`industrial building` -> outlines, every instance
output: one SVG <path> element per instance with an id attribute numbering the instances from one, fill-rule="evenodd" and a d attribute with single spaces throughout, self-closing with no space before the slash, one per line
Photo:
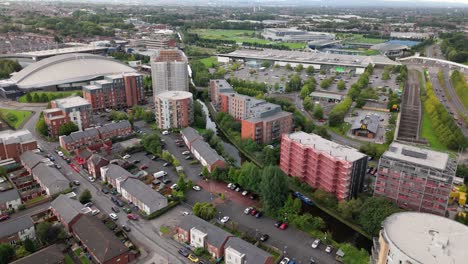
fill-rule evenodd
<path id="1" fill-rule="evenodd" d="M 111 75 L 105 76 L 103 80 L 92 81 L 90 85 L 83 86 L 83 96 L 91 105 L 93 110 L 102 110 L 108 108 L 114 109 L 124 107 L 131 107 L 145 100 L 144 96 L 143 75 L 136 73 L 128 73 L 126 74 Z"/>
<path id="2" fill-rule="evenodd" d="M 188 62 L 187 58 L 183 52 L 175 49 L 170 50 L 158 50 L 151 59 L 151 69 L 153 89 L 154 95 L 167 91 L 189 91 Z"/>
<path id="3" fill-rule="evenodd" d="M 321 189 L 332 194 L 339 200 L 347 200 L 357 197 L 358 193 L 362 192 L 367 165 L 367 156 L 353 148 L 332 142 L 314 134 L 308 134 L 304 132 L 295 132 L 295 133 L 283 135 L 281 142 L 280 167 L 286 175 L 298 178 L 309 185 L 313 188 Z"/>
<path id="4" fill-rule="evenodd" d="M 378 168 L 378 175 L 375 183 L 374 196 L 380 196 L 385 197 L 394 202 L 400 207 L 410 210 L 435 214 L 445 216 L 450 195 L 457 166 L 457 160 L 446 153 L 431 150 L 409 145 L 393 142 L 388 150 L 381 157 Z"/>
<path id="5" fill-rule="evenodd" d="M 166 91 L 155 95 L 155 117 L 157 126 L 161 129 L 180 128 L 184 128 L 188 126 L 192 123 L 194 118 L 193 114 L 193 96 L 190 92 L 182 91 Z"/>
<path id="6" fill-rule="evenodd" d="M 335 35 L 330 33 L 322 32 L 312 32 L 300 30 L 296 28 L 265 28 L 262 33 L 262 37 L 266 39 L 274 41 L 295 42 L 305 42 L 319 40 L 335 40 Z"/>
<path id="7" fill-rule="evenodd" d="M 450 219 L 439 216 L 424 213 L 410 212 L 400 212 L 392 215 L 386 218 L 382 225 L 382 229 L 379 234 L 379 238 L 374 238 L 370 263 L 375 264 L 421 263 L 428 264 L 437 264 L 446 263 L 461 264 L 467 262 L 466 247 L 468 240 L 468 227 Z"/>
<path id="8" fill-rule="evenodd" d="M 361 74 L 369 64 L 379 67 L 401 65 L 401 63 L 392 60 L 385 56 L 380 55 L 372 56 L 348 55 L 313 52 L 296 51 L 274 50 L 270 49 L 256 50 L 250 50 L 244 49 L 225 54 L 217 54 L 218 62 L 225 63 L 232 61 L 242 61 L 246 62 L 251 61 L 270 61 L 280 66 L 284 66 L 289 63 L 292 67 L 302 64 L 304 68 L 311 66 L 316 70 L 325 69 L 335 70 L 337 72 L 341 72 L 349 70 L 354 70 L 356 74 Z"/>

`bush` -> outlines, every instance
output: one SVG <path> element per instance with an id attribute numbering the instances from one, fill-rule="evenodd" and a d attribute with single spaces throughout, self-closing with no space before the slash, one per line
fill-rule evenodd
<path id="1" fill-rule="evenodd" d="M 179 201 L 170 201 L 167 206 L 147 216 L 146 215 L 146 219 L 150 220 L 160 216 L 165 213 L 169 211 L 171 209 L 175 207 L 179 204 Z"/>

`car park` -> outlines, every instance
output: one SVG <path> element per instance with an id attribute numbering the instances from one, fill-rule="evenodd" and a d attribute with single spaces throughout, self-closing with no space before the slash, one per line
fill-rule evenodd
<path id="1" fill-rule="evenodd" d="M 269 239 L 269 235 L 267 234 L 262 234 L 260 237 L 260 241 L 265 242 Z"/>
<path id="2" fill-rule="evenodd" d="M 188 259 L 192 262 L 197 263 L 199 261 L 198 257 L 194 256 L 196 255 L 190 254 L 189 253 Z"/>
<path id="3" fill-rule="evenodd" d="M 286 257 L 284 258 L 283 258 L 279 264 L 288 264 L 290 260 L 290 259 Z"/>
<path id="4" fill-rule="evenodd" d="M 196 191 L 200 191 L 201 189 L 201 187 L 197 185 L 194 185 L 192 188 Z"/>
<path id="5" fill-rule="evenodd" d="M 137 214 L 129 213 L 131 214 L 127 214 L 127 218 L 131 220 L 138 220 L 138 215 Z"/>
<path id="6" fill-rule="evenodd" d="M 321 241 L 318 239 L 314 240 L 314 241 L 311 246 L 311 247 L 315 249 L 315 248 L 319 248 L 317 247 L 319 246 Z"/>
<path id="7" fill-rule="evenodd" d="M 189 255 L 188 251 L 184 248 L 180 248 L 178 251 L 178 253 L 185 257 L 188 257 Z"/>
<path id="8" fill-rule="evenodd" d="M 114 213 L 110 213 L 109 216 L 112 220 L 118 220 L 118 216 Z"/>
<path id="9" fill-rule="evenodd" d="M 227 223 L 230 219 L 230 217 L 228 216 L 224 216 L 221 220 L 222 223 Z"/>

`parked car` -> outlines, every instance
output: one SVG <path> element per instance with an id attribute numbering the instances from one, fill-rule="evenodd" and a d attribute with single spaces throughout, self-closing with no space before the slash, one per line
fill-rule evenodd
<path id="1" fill-rule="evenodd" d="M 268 240 L 269 239 L 269 235 L 267 234 L 262 234 L 260 237 L 260 241 L 264 242 Z"/>
<path id="2" fill-rule="evenodd" d="M 11 217 L 7 214 L 3 214 L 1 215 L 0 216 L 0 221 L 3 221 L 8 219 Z"/>
<path id="3" fill-rule="evenodd" d="M 56 163 L 54 165 L 57 169 L 61 169 L 62 168 L 61 165 L 60 165 Z"/>
<path id="4" fill-rule="evenodd" d="M 199 261 L 198 257 L 194 256 L 196 255 L 190 254 L 189 253 L 188 259 L 192 262 L 197 263 Z"/>
<path id="5" fill-rule="evenodd" d="M 279 228 L 279 229 L 283 230 L 287 229 L 288 225 L 287 223 L 282 223 Z"/>
<path id="6" fill-rule="evenodd" d="M 109 216 L 112 220 L 118 220 L 118 216 L 114 213 L 110 213 Z"/>
<path id="7" fill-rule="evenodd" d="M 92 176 L 88 177 L 88 178 L 90 182 L 94 182 L 97 180 L 93 177 Z"/>
<path id="8" fill-rule="evenodd" d="M 89 207 L 93 206 L 93 203 L 91 202 L 89 202 L 85 204 L 84 207 Z"/>
<path id="9" fill-rule="evenodd" d="M 169 133 L 169 131 L 165 130 L 163 132 L 162 130 L 162 135 L 168 135 Z"/>
<path id="10" fill-rule="evenodd" d="M 81 184 L 78 180 L 74 180 L 73 183 L 74 185 L 79 186 Z"/>
<path id="11" fill-rule="evenodd" d="M 312 257 L 310 257 L 309 264 L 315 264 L 316 262 L 314 258 Z"/>
<path id="12" fill-rule="evenodd" d="M 115 213 L 119 213 L 120 211 L 121 210 L 117 207 L 113 207 L 115 206 L 111 207 L 111 210 L 115 212 Z"/>
<path id="13" fill-rule="evenodd" d="M 248 207 L 244 210 L 244 214 L 249 215 L 247 214 L 251 214 L 249 213 L 254 209 L 252 207 Z"/>
<path id="14" fill-rule="evenodd" d="M 122 207 L 124 206 L 123 202 L 119 201 L 121 200 L 116 200 L 115 203 L 117 206 Z"/>
<path id="15" fill-rule="evenodd" d="M 260 211 L 258 211 L 255 215 L 256 218 L 259 218 L 263 216 L 263 213 Z"/>
<path id="16" fill-rule="evenodd" d="M 157 158 L 157 157 L 153 155 L 152 157 L 151 155 L 151 160 L 156 160 Z"/>
<path id="17" fill-rule="evenodd" d="M 284 223 L 281 221 L 276 221 L 274 225 L 274 226 L 278 228 Z"/>
<path id="18" fill-rule="evenodd" d="M 138 220 L 138 215 L 136 214 L 130 213 L 132 214 L 127 214 L 127 218 L 131 220 Z"/>
<path id="19" fill-rule="evenodd" d="M 227 223 L 229 221 L 230 217 L 228 216 L 224 216 L 221 220 L 222 223 Z"/>
<path id="20" fill-rule="evenodd" d="M 178 251 L 178 253 L 185 257 L 188 257 L 189 255 L 188 251 L 184 248 L 180 248 Z"/>
<path id="21" fill-rule="evenodd" d="M 111 201 L 115 203 L 117 200 L 118 199 L 114 196 L 111 196 Z"/>
<path id="22" fill-rule="evenodd" d="M 178 186 L 176 185 L 178 184 L 174 184 L 170 187 L 172 190 L 176 190 Z"/>
<path id="23" fill-rule="evenodd" d="M 248 190 L 247 192 L 246 190 L 242 192 L 242 196 L 246 196 L 248 194 Z"/>
<path id="24" fill-rule="evenodd" d="M 311 246 L 311 247 L 315 249 L 316 248 L 319 246 L 321 241 L 318 239 L 314 240 L 314 241 Z"/>
<path id="25" fill-rule="evenodd" d="M 63 155 L 65 154 L 61 151 L 58 151 L 57 154 L 61 157 L 65 156 Z"/>
<path id="26" fill-rule="evenodd" d="M 286 257 L 282 259 L 280 263 L 281 264 L 288 264 L 290 260 L 290 259 Z"/>
<path id="27" fill-rule="evenodd" d="M 149 167 L 145 164 L 144 163 L 141 167 L 140 165 L 140 170 L 143 170 L 148 168 Z"/>
<path id="28" fill-rule="evenodd" d="M 331 253 L 332 249 L 332 247 L 331 246 L 327 246 L 325 250 L 326 253 Z"/>
<path id="29" fill-rule="evenodd" d="M 124 231 L 129 232 L 131 231 L 130 227 L 129 227 L 125 225 L 123 225 L 122 228 Z"/>
<path id="30" fill-rule="evenodd" d="M 252 216 L 255 216 L 257 212 L 258 211 L 254 208 L 253 208 L 250 213 Z"/>
<path id="31" fill-rule="evenodd" d="M 133 164 L 137 164 L 140 163 L 140 160 L 133 160 L 132 162 Z"/>
<path id="32" fill-rule="evenodd" d="M 241 190 L 240 186 L 239 188 L 238 186 L 235 190 L 236 192 L 240 192 Z"/>
<path id="33" fill-rule="evenodd" d="M 167 184 L 171 182 L 171 181 L 172 180 L 166 178 L 161 181 L 165 184 Z"/>
<path id="34" fill-rule="evenodd" d="M 189 155 L 184 158 L 185 160 L 189 160 L 193 159 L 193 157 Z"/>
<path id="35" fill-rule="evenodd" d="M 100 210 L 99 209 L 95 209 L 91 211 L 91 213 L 93 216 L 99 214 L 100 212 Z"/>
<path id="36" fill-rule="evenodd" d="M 104 194 L 108 194 L 109 192 L 110 191 L 106 188 L 102 188 L 101 190 Z"/>
<path id="37" fill-rule="evenodd" d="M 182 155 L 189 155 L 190 153 L 190 151 L 186 151 L 182 152 Z"/>
<path id="38" fill-rule="evenodd" d="M 192 188 L 197 191 L 200 191 L 201 189 L 201 187 L 197 185 L 194 185 Z"/>
<path id="39" fill-rule="evenodd" d="M 166 162 L 166 163 L 163 164 L 163 167 L 166 167 L 170 165 L 170 164 Z"/>
<path id="40" fill-rule="evenodd" d="M 126 159 L 128 159 L 132 156 L 128 154 L 125 155 L 121 158 Z"/>

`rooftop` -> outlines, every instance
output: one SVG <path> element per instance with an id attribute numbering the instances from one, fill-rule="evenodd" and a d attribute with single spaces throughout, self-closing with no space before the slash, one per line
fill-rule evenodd
<path id="1" fill-rule="evenodd" d="M 352 162 L 366 157 L 366 155 L 353 148 L 347 146 L 341 145 L 323 138 L 315 134 L 308 134 L 304 132 L 300 131 L 287 135 L 291 140 L 299 143 L 307 147 L 309 147 L 326 154 L 339 159 Z"/>
<path id="2" fill-rule="evenodd" d="M 247 242 L 237 237 L 230 237 L 225 246 L 226 249 L 231 248 L 242 254 L 244 254 L 244 263 L 267 263 L 265 259 L 271 258 L 273 259 L 271 254 L 270 254 L 254 245 Z"/>
<path id="3" fill-rule="evenodd" d="M 29 142 L 36 141 L 30 131 L 24 129 L 22 130 L 9 130 L 1 131 L 0 134 L 0 141 L 4 143 L 5 144 L 24 143 Z"/>
<path id="4" fill-rule="evenodd" d="M 54 100 L 58 108 L 65 109 L 76 107 L 84 106 L 86 105 L 90 105 L 90 103 L 85 99 L 79 96 L 71 96 L 73 97 L 68 97 Z"/>
<path id="5" fill-rule="evenodd" d="M 180 222 L 179 227 L 183 229 L 188 231 L 195 227 L 198 230 L 207 234 L 206 238 L 209 243 L 219 249 L 228 237 L 232 236 L 231 234 L 216 226 L 196 216 L 192 215 L 187 215 L 182 217 L 182 219 Z"/>
<path id="6" fill-rule="evenodd" d="M 124 190 L 134 197 L 149 208 L 149 212 L 152 213 L 166 206 L 167 204 L 167 198 L 162 195 L 141 181 L 137 179 L 127 178 L 121 186 Z"/>
<path id="7" fill-rule="evenodd" d="M 38 57 L 49 56 L 50 56 L 73 53 L 89 52 L 96 51 L 107 50 L 107 47 L 96 46 L 92 45 L 88 45 L 84 46 L 79 46 L 64 48 L 45 50 L 36 51 L 28 52 L 18 53 L 19 55 L 38 56 Z"/>
<path id="8" fill-rule="evenodd" d="M 200 139 L 192 143 L 192 149 L 193 149 L 200 154 L 203 159 L 209 164 L 213 164 L 218 161 L 224 161 L 224 158 L 219 155 L 213 148 L 211 148 L 209 144 L 204 141 L 205 140 Z"/>
<path id="9" fill-rule="evenodd" d="M 20 160 L 24 163 L 24 165 L 30 169 L 34 167 L 38 164 L 42 162 L 47 160 L 46 158 L 32 151 L 26 151 L 20 156 Z"/>
<path id="10" fill-rule="evenodd" d="M 52 244 L 52 245 L 35 252 L 27 256 L 13 262 L 10 263 L 13 264 L 37 264 L 39 259 L 41 264 L 54 264 L 63 263 L 64 258 L 64 254 L 63 252 L 65 248 L 65 245 L 57 244 Z"/>
<path id="11" fill-rule="evenodd" d="M 70 198 L 65 195 L 59 195 L 56 199 L 51 202 L 51 206 L 64 221 L 68 224 L 77 216 L 79 215 L 81 211 L 84 207 L 82 204 L 75 199 Z"/>
<path id="12" fill-rule="evenodd" d="M 41 164 L 36 165 L 32 170 L 33 175 L 39 179 L 41 183 L 49 189 L 50 195 L 61 192 L 69 188 L 69 182 L 60 171 L 58 171 L 55 167 L 53 168 L 43 163 L 39 163 Z"/>
<path id="13" fill-rule="evenodd" d="M 198 131 L 191 127 L 187 127 L 181 130 L 181 134 L 190 142 L 192 142 L 198 139 L 203 139 L 203 137 L 199 135 Z"/>
<path id="14" fill-rule="evenodd" d="M 342 100 L 344 96 L 340 94 L 327 92 L 317 92 L 315 91 L 311 93 L 311 96 L 314 97 L 325 98 L 338 100 Z"/>
<path id="15" fill-rule="evenodd" d="M 389 216 L 383 223 L 383 231 L 389 241 L 408 256 L 415 260 L 415 263 L 433 264 L 446 263 L 466 263 L 466 246 L 468 243 L 468 227 L 462 224 L 447 218 L 431 214 L 414 212 L 401 212 Z"/>
<path id="16" fill-rule="evenodd" d="M 351 128 L 352 130 L 359 129 L 365 129 L 373 133 L 377 132 L 380 121 L 380 115 L 373 113 L 375 114 L 365 115 L 361 115 L 355 118 Z"/>
<path id="17" fill-rule="evenodd" d="M 79 239 L 91 252 L 101 263 L 103 263 L 121 255 L 129 250 L 98 218 L 88 215 L 83 215 L 73 226 L 73 231 Z"/>
<path id="18" fill-rule="evenodd" d="M 175 100 L 188 99 L 193 97 L 192 93 L 184 91 L 167 91 L 157 94 L 157 96 L 159 98 L 168 100 L 169 99 Z"/>
<path id="19" fill-rule="evenodd" d="M 292 113 L 284 111 L 280 111 L 269 115 L 261 117 L 255 117 L 244 120 L 246 121 L 254 123 L 259 122 L 267 122 L 275 120 L 283 117 L 292 116 Z"/>
<path id="20" fill-rule="evenodd" d="M 405 162 L 424 166 L 432 168 L 441 170 L 445 170 L 447 166 L 449 160 L 449 156 L 447 153 L 439 152 L 431 150 L 409 145 L 403 144 L 397 142 L 393 142 L 390 146 L 388 151 L 384 152 L 383 157 L 387 157 Z"/>
<path id="21" fill-rule="evenodd" d="M 4 191 L 1 191 L 0 194 L 0 204 L 5 204 L 8 202 L 15 200 L 19 200 L 20 198 L 20 196 L 18 192 L 15 188 Z"/>
<path id="22" fill-rule="evenodd" d="M 244 50 L 239 50 L 226 54 L 218 54 L 218 56 L 225 57 L 245 58 L 263 60 L 286 61 L 300 63 L 313 63 L 333 65 L 338 65 L 354 67 L 365 67 L 369 64 L 386 65 L 400 65 L 400 63 L 392 60 L 387 57 L 380 55 L 372 56 L 350 55 L 339 54 L 321 53 L 297 51 L 275 50 L 268 49 L 258 50 L 250 50 L 242 49 Z"/>
<path id="23" fill-rule="evenodd" d="M 23 230 L 30 228 L 34 226 L 34 224 L 30 216 L 28 215 L 24 215 L 26 216 L 23 216 L 5 221 L 0 225 L 0 238 L 4 238 L 17 233 Z"/>
<path id="24" fill-rule="evenodd" d="M 187 62 L 187 58 L 183 52 L 179 50 L 175 49 L 168 49 L 166 50 L 158 50 L 154 53 L 154 57 L 151 59 L 155 62 Z"/>

